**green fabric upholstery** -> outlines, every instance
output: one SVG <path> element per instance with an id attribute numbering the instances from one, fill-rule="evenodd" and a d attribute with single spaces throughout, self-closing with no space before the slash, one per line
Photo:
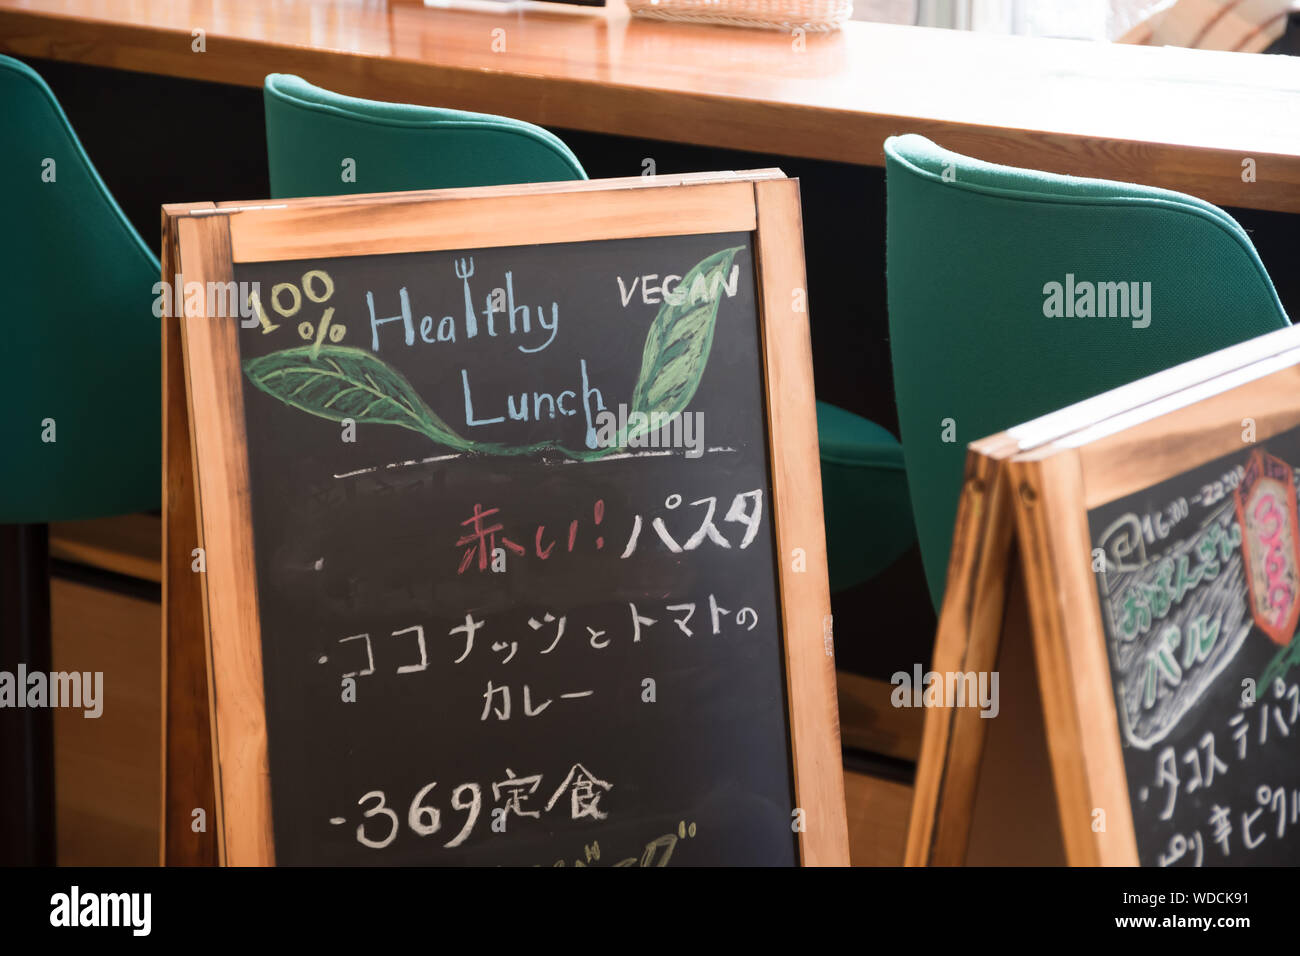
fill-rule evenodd
<path id="1" fill-rule="evenodd" d="M 1186 195 L 1132 184 L 1078 178 L 988 164 L 943 149 L 919 135 L 886 140 L 888 301 L 891 344 L 901 435 L 916 526 L 929 587 L 936 609 L 941 602 L 968 442 L 1168 367 L 1289 324 L 1271 282 L 1244 230 L 1220 208 Z M 1135 329 L 1130 318 L 1048 317 L 1043 313 L 1047 283 L 1065 283 L 1068 273 L 1078 282 L 1150 282 L 1149 327 Z M 951 418 L 956 440 L 944 442 L 944 424 Z"/>
<path id="2" fill-rule="evenodd" d="M 272 74 L 265 79 L 264 94 L 269 171 L 273 198 L 330 195 L 586 179 L 582 166 L 562 141 L 548 131 L 524 122 L 503 117 L 422 106 L 384 103 L 339 95 L 317 87 L 294 75 Z M 344 160 L 355 160 L 355 182 L 344 181 Z"/>
<path id="3" fill-rule="evenodd" d="M 20 61 L 0 55 L 0 186 L 6 225 L 0 237 L 0 279 L 5 303 L 0 318 L 8 368 L 0 385 L 4 408 L 0 421 L 0 523 L 41 523 L 127 513 L 159 507 L 161 493 L 161 377 L 160 320 L 153 315 L 154 287 L 161 275 L 158 261 L 125 218 L 99 176 L 52 93 L 40 76 Z M 42 440 L 52 419 L 54 442 Z"/>
<path id="4" fill-rule="evenodd" d="M 816 405 L 830 585 L 833 594 L 870 579 L 894 562 L 915 540 L 901 444 L 885 428 L 835 405 L 819 401 Z"/>

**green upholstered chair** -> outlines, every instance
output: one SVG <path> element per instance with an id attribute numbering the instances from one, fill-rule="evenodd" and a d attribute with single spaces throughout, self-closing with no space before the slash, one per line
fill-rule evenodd
<path id="1" fill-rule="evenodd" d="M 0 421 L 4 466 L 0 471 L 0 523 L 41 523 L 129 513 L 158 507 L 161 495 L 161 380 L 160 325 L 152 307 L 160 271 L 158 260 L 130 225 L 96 171 L 50 89 L 36 73 L 18 60 L 0 56 L 0 181 L 7 227 L 0 231 L 0 280 L 5 304 L 0 319 L 9 366 L 0 384 L 5 409 Z"/>
<path id="2" fill-rule="evenodd" d="M 0 393 L 0 670 L 49 671 L 51 666 L 48 522 L 128 513 L 158 507 L 161 487 L 161 391 L 160 326 L 151 309 L 160 264 L 125 218 L 95 170 L 53 94 L 40 76 L 18 60 L 0 55 L 0 180 L 5 229 L 0 230 L 0 326 L 7 358 Z M 0 865 L 55 863 L 52 711 L 41 708 L 0 710 Z"/>
<path id="3" fill-rule="evenodd" d="M 503 117 L 422 106 L 386 103 L 339 95 L 313 85 L 294 75 L 270 74 L 263 83 L 269 171 L 273 198 L 314 196 L 587 179 L 581 164 L 559 138 L 538 126 Z"/>
<path id="4" fill-rule="evenodd" d="M 541 128 L 509 118 L 420 106 L 384 103 L 334 94 L 293 75 L 273 74 L 265 79 L 264 94 L 270 180 L 273 198 L 586 179 L 582 166 L 561 140 Z M 823 484 L 832 590 L 840 590 L 873 575 L 908 548 L 914 539 L 899 443 L 888 432 L 865 419 L 825 403 L 817 403 L 818 428 L 822 443 Z M 353 160 L 354 177 L 344 175 L 347 159 Z M 864 549 L 863 541 L 880 543 Z"/>
<path id="5" fill-rule="evenodd" d="M 893 367 L 906 469 L 926 576 L 936 608 L 941 604 L 967 443 L 1100 392 L 1289 324 L 1276 292 L 1245 231 L 1225 211 L 1188 195 L 1138 185 L 1070 177 L 989 164 L 945 150 L 919 135 L 906 135 L 886 140 L 888 305 Z M 1048 317 L 1049 283 L 1150 282 L 1149 325 L 1141 317 Z M 944 426 L 952 425 L 954 441 L 944 441 Z"/>
<path id="6" fill-rule="evenodd" d="M 832 404 L 818 401 L 816 406 L 830 589 L 835 594 L 868 580 L 889 566 L 915 542 L 915 535 L 901 444 L 892 434 L 878 424 Z"/>

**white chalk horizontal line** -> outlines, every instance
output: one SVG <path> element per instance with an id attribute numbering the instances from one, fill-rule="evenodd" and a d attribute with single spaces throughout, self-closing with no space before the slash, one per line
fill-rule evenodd
<path id="1" fill-rule="evenodd" d="M 459 453 L 401 461 L 359 469 L 350 472 L 333 474 L 334 479 L 344 479 L 374 473 L 380 470 L 396 469 L 455 459 L 463 456 Z M 606 461 L 635 458 L 671 456 L 682 450 L 665 450 L 630 452 L 605 456 L 595 461 Z M 719 446 L 706 449 L 708 453 L 733 453 L 737 450 L 732 447 Z M 563 464 L 585 464 L 590 463 L 567 458 Z"/>
<path id="2" fill-rule="evenodd" d="M 334 474 L 333 477 L 337 479 L 347 478 L 375 472 L 381 469 L 392 469 L 413 466 L 454 459 L 462 456 L 458 453 L 446 455 L 390 463 L 380 466 L 374 466 L 340 474 Z"/>
<path id="3" fill-rule="evenodd" d="M 665 450 L 661 451 L 632 452 L 602 456 L 598 461 L 608 461 L 644 457 L 651 457 L 668 456 L 673 454 L 673 450 Z M 585 464 L 589 462 L 567 459 L 562 463 L 567 464 Z"/>
<path id="4" fill-rule="evenodd" d="M 685 455 L 685 449 L 669 449 L 662 451 L 626 451 L 619 455 L 606 455 L 602 458 L 596 458 L 588 462 L 578 462 L 578 460 L 568 459 L 563 464 L 592 464 L 596 462 L 616 462 L 621 458 L 662 458 L 666 455 L 674 455 L 680 452 Z M 710 454 L 723 453 L 730 453 L 736 449 L 720 446 L 705 450 Z"/>

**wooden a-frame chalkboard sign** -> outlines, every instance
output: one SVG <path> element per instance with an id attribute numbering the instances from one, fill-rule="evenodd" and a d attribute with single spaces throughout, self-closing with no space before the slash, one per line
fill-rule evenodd
<path id="1" fill-rule="evenodd" d="M 1296 472 L 1300 465 L 1300 329 L 1290 328 L 1214 353 L 971 445 L 933 663 L 936 673 L 1000 671 L 1000 713 L 991 721 L 949 701 L 928 711 L 907 848 L 908 864 L 1067 863 L 1074 865 L 1238 865 L 1300 862 L 1300 784 L 1296 758 L 1300 726 L 1300 645 L 1295 638 L 1300 606 L 1300 556 Z"/>
<path id="2" fill-rule="evenodd" d="M 847 844 L 797 182 L 773 170 L 255 203 L 164 207 L 164 277 L 183 276 L 165 330 L 165 602 L 167 698 L 164 857 L 165 863 L 405 865 L 846 865 Z"/>

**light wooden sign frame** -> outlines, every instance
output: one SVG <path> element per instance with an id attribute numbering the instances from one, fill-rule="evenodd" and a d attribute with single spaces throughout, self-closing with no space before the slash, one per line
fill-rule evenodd
<path id="1" fill-rule="evenodd" d="M 798 183 L 775 169 L 246 203 L 194 204 L 163 207 L 164 280 L 181 273 L 186 283 L 231 282 L 234 263 L 732 232 L 753 232 L 756 289 L 777 556 L 804 550 L 808 571 L 794 574 L 788 561 L 777 560 L 795 805 L 802 810 L 806 828 L 797 837 L 803 865 L 848 865 L 848 845 L 833 652 L 823 630 L 830 617 L 808 314 L 792 310 L 792 290 L 806 288 Z M 166 708 L 164 771 L 163 858 L 166 863 L 273 865 L 274 860 L 260 633 L 236 319 L 164 318 L 164 600 Z M 195 833 L 193 808 L 213 808 L 211 834 Z M 194 548 L 204 548 L 206 573 L 193 573 Z"/>

